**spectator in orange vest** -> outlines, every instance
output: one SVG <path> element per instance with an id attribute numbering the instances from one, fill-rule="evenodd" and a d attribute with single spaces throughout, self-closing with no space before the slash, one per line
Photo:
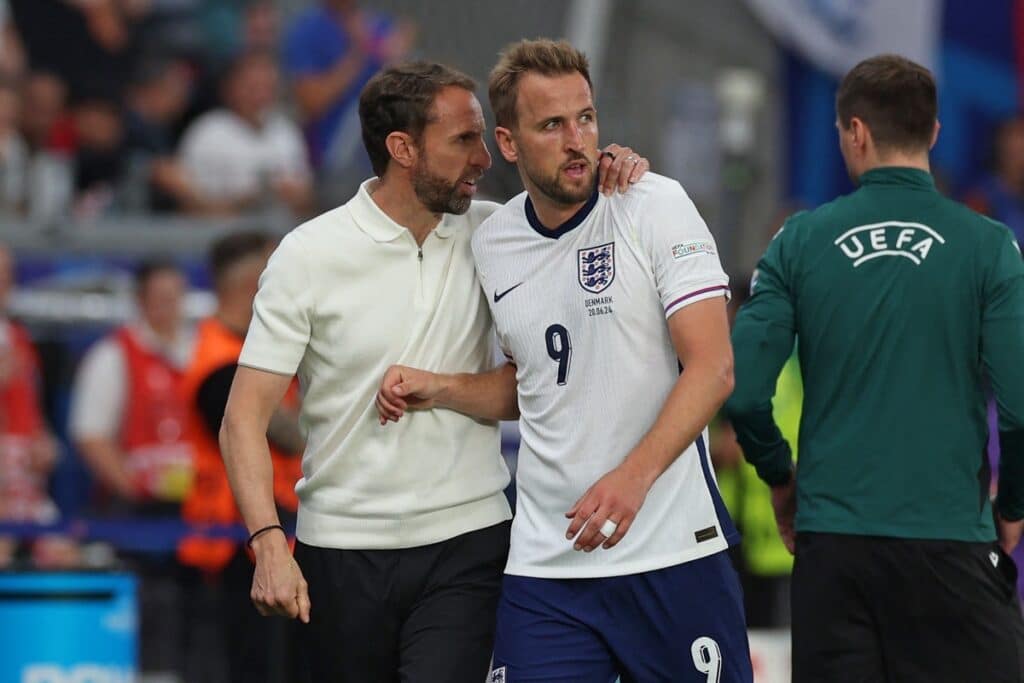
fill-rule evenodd
<path id="1" fill-rule="evenodd" d="M 183 301 L 187 282 L 179 269 L 169 262 L 153 261 L 144 263 L 136 273 L 136 301 L 140 317 L 115 330 L 89 350 L 77 373 L 73 390 L 69 431 L 80 453 L 103 490 L 98 508 L 108 514 L 159 516 L 178 516 L 180 503 L 191 483 L 193 457 L 190 443 L 184 438 L 185 408 L 180 391 L 182 371 L 190 357 L 193 337 L 183 321 Z"/>
<path id="2" fill-rule="evenodd" d="M 0 245 L 0 521 L 51 524 L 59 521 L 59 511 L 47 492 L 47 480 L 57 458 L 56 443 L 45 424 L 39 391 L 40 367 L 37 355 L 27 330 L 7 317 L 6 312 L 14 275 L 13 256 L 5 246 Z M 53 535 L 36 540 L 30 547 L 34 563 L 52 569 L 77 563 L 76 545 L 67 539 Z M 0 536 L 0 567 L 6 567 L 15 559 L 19 546 L 18 540 L 12 536 Z"/>
<path id="3" fill-rule="evenodd" d="M 250 318 L 258 280 L 277 241 L 260 232 L 240 232 L 221 239 L 212 247 L 210 262 L 217 299 L 217 311 L 199 324 L 193 357 L 184 374 L 182 390 L 189 410 L 187 432 L 197 454 L 195 483 L 183 505 L 183 516 L 187 523 L 225 525 L 242 523 L 229 485 L 217 438 Z M 253 569 L 242 542 L 194 537 L 184 540 L 179 548 L 179 561 L 200 571 L 208 582 L 219 587 L 219 608 L 214 611 L 221 620 L 229 675 L 221 680 L 255 683 L 296 680 L 289 669 L 288 639 L 295 627 L 285 619 L 267 620 L 259 616 L 249 597 Z M 273 490 L 279 513 L 287 525 L 294 518 L 298 500 L 293 488 L 301 475 L 301 456 L 305 444 L 298 427 L 298 387 L 294 380 L 267 431 L 273 458 Z"/>

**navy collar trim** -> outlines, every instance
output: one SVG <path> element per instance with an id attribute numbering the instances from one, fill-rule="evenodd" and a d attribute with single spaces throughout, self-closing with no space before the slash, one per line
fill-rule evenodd
<path id="1" fill-rule="evenodd" d="M 594 192 L 583 206 L 571 217 L 555 229 L 548 229 L 540 221 L 536 213 L 532 200 L 527 196 L 525 204 L 525 213 L 530 226 L 541 236 L 553 239 L 557 239 L 576 228 L 585 220 L 596 205 L 599 197 L 599 191 L 595 188 Z"/>

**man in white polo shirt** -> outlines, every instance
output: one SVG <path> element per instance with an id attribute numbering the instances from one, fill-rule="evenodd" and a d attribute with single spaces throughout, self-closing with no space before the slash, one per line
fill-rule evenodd
<path id="1" fill-rule="evenodd" d="M 498 206 L 472 200 L 477 183 L 492 161 L 483 142 L 484 121 L 471 78 L 438 64 L 416 63 L 386 69 L 369 82 L 359 100 L 364 142 L 378 179 L 366 181 L 352 201 L 297 228 L 283 240 L 265 270 L 221 429 L 222 450 L 237 503 L 250 531 L 256 562 L 252 596 L 261 613 L 293 616 L 303 621 L 312 680 L 357 682 L 397 680 L 458 682 L 484 680 L 492 647 L 496 606 L 508 545 L 510 511 L 502 492 L 510 478 L 500 456 L 496 420 L 517 416 L 515 399 L 488 401 L 494 408 L 476 420 L 459 412 L 460 406 L 418 414 L 387 430 L 379 424 L 373 400 L 382 375 L 391 364 L 399 363 L 453 373 L 472 386 L 497 386 L 487 374 L 512 375 L 509 364 L 492 370 L 492 322 L 477 282 L 469 243 L 472 230 Z M 272 504 L 270 461 L 265 435 L 271 413 L 296 372 L 304 390 L 302 417 L 308 436 L 300 483 L 296 557 L 291 556 Z M 624 163 L 625 152 L 602 163 L 606 179 L 625 188 L 647 165 Z"/>

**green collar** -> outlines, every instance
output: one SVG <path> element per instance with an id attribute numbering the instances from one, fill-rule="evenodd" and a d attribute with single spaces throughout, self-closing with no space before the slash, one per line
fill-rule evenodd
<path id="1" fill-rule="evenodd" d="M 904 167 L 879 167 L 870 170 L 861 175 L 858 181 L 859 186 L 876 185 L 901 185 L 936 191 L 933 175 L 920 169 Z"/>

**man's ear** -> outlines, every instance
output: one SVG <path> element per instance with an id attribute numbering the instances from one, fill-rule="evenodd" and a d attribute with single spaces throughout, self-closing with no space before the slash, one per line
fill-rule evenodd
<path id="1" fill-rule="evenodd" d="M 850 135 L 853 148 L 862 154 L 866 152 L 869 144 L 873 144 L 873 140 L 870 130 L 864 122 L 860 118 L 853 116 L 850 120 L 850 124 L 846 134 Z"/>
<path id="2" fill-rule="evenodd" d="M 518 159 L 518 152 L 516 143 L 509 128 L 501 127 L 496 127 L 494 132 L 496 141 L 499 151 L 505 160 L 512 164 L 517 163 Z"/>
<path id="3" fill-rule="evenodd" d="M 933 132 L 931 141 L 929 146 L 929 150 L 931 150 L 937 142 L 939 135 L 941 127 L 940 121 L 936 120 Z"/>
<path id="4" fill-rule="evenodd" d="M 400 166 L 407 169 L 415 165 L 418 159 L 419 151 L 411 135 L 404 132 L 396 131 L 390 133 L 385 140 L 385 144 L 392 159 Z"/>

